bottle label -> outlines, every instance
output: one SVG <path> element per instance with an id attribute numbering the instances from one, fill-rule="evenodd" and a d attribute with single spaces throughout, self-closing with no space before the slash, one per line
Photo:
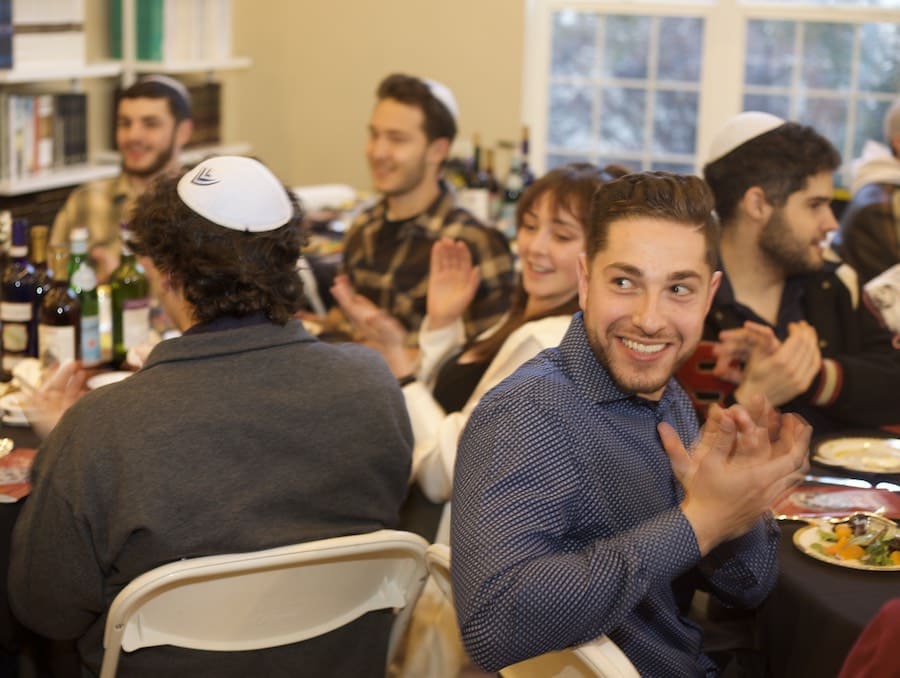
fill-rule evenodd
<path id="1" fill-rule="evenodd" d="M 96 274 L 93 268 L 85 262 L 81 262 L 79 266 L 73 273 L 71 277 L 71 286 L 86 292 L 93 291 L 97 285 L 97 281 Z"/>
<path id="2" fill-rule="evenodd" d="M 145 298 L 124 300 L 122 313 L 123 343 L 126 350 L 138 345 L 146 343 L 149 337 L 150 315 L 149 299 Z"/>
<path id="3" fill-rule="evenodd" d="M 39 357 L 42 366 L 49 366 L 55 364 L 59 364 L 76 359 L 76 330 L 74 326 L 54 326 L 41 324 L 38 328 L 38 335 Z"/>
<path id="4" fill-rule="evenodd" d="M 31 303 L 27 302 L 2 302 L 0 305 L 0 318 L 4 323 L 11 322 L 30 322 L 33 316 L 33 307 Z"/>
<path id="5" fill-rule="evenodd" d="M 2 331 L 4 352 L 19 353 L 26 351 L 28 344 L 28 325 L 26 324 L 11 322 L 4 319 Z"/>
<path id="6" fill-rule="evenodd" d="M 91 366 L 101 362 L 100 325 L 98 316 L 82 316 L 81 321 L 81 359 L 84 365 Z"/>

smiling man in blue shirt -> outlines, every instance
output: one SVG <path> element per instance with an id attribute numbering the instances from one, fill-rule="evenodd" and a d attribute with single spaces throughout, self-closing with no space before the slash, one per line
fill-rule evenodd
<path id="1" fill-rule="evenodd" d="M 484 398 L 462 436 L 456 470 L 452 535 L 454 591 L 463 640 L 474 661 L 489 671 L 550 651 L 583 644 L 605 633 L 621 647 L 642 676 L 716 676 L 718 667 L 701 652 L 702 633 L 683 615 L 698 584 L 729 605 L 756 606 L 775 584 L 778 529 L 766 510 L 774 498 L 800 479 L 811 429 L 795 415 L 778 416 L 761 397 L 746 408 L 714 409 L 701 435 L 689 398 L 671 376 L 696 346 L 721 274 L 715 270 L 718 231 L 709 190 L 699 178 L 660 173 L 628 175 L 600 189 L 595 197 L 587 249 L 579 264 L 580 307 L 560 347 L 544 351 Z"/>

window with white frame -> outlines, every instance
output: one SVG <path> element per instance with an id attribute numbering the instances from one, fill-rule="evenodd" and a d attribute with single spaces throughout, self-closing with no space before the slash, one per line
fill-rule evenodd
<path id="1" fill-rule="evenodd" d="M 523 113 L 533 129 L 533 160 L 540 171 L 574 160 L 622 164 L 634 169 L 665 169 L 688 173 L 700 169 L 709 140 L 726 118 L 743 110 L 763 110 L 816 127 L 840 149 L 847 168 L 867 139 L 881 140 L 881 122 L 886 108 L 900 92 L 900 0 L 782 0 L 764 3 L 747 0 L 642 1 L 528 0 Z"/>

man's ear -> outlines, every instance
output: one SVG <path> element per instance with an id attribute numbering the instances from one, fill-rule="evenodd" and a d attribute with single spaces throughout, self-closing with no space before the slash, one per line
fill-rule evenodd
<path id="1" fill-rule="evenodd" d="M 185 119 L 176 124 L 176 142 L 179 149 L 187 145 L 193 133 L 193 121 L 190 119 Z"/>
<path id="2" fill-rule="evenodd" d="M 428 162 L 438 168 L 448 156 L 450 148 L 450 139 L 442 137 L 433 140 L 428 145 L 426 153 L 426 157 Z"/>
<path id="3" fill-rule="evenodd" d="M 579 306 L 584 311 L 587 303 L 589 283 L 589 269 L 586 252 L 582 252 L 578 258 L 577 270 Z"/>
<path id="4" fill-rule="evenodd" d="M 768 222 L 774 208 L 767 198 L 763 189 L 758 186 L 753 186 L 747 189 L 739 204 L 739 208 L 746 216 L 755 221 L 764 222 Z"/>

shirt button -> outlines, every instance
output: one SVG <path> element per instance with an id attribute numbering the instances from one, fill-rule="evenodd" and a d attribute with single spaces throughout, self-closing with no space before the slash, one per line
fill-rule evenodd
<path id="1" fill-rule="evenodd" d="M 820 349 L 825 349 L 828 345 L 828 341 L 824 339 L 820 339 L 818 343 Z"/>
<path id="2" fill-rule="evenodd" d="M 822 281 L 822 289 L 824 290 L 828 290 L 831 288 L 831 284 L 829 280 L 826 280 Z"/>

